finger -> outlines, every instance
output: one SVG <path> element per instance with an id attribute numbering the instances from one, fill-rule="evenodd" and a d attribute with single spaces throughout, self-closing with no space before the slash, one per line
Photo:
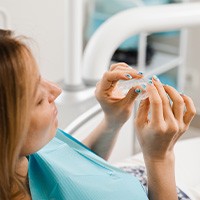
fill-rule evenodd
<path id="1" fill-rule="evenodd" d="M 140 86 L 137 86 L 133 87 L 129 90 L 127 94 L 121 101 L 124 105 L 129 106 L 131 106 L 134 102 L 138 95 L 142 94 L 143 92 L 143 88 Z"/>
<path id="2" fill-rule="evenodd" d="M 158 92 L 156 88 L 153 84 L 153 83 L 150 82 L 147 86 L 147 92 L 149 97 L 150 105 L 150 109 L 152 113 L 151 114 L 152 122 L 156 123 L 160 123 L 159 122 L 164 120 L 163 112 L 163 108 L 162 101 Z"/>
<path id="3" fill-rule="evenodd" d="M 194 117 L 196 113 L 196 109 L 192 99 L 189 97 L 185 95 L 181 95 L 185 103 L 186 109 L 186 111 L 184 115 L 183 120 L 186 125 L 189 125 L 192 120 Z"/>
<path id="4" fill-rule="evenodd" d="M 152 80 L 153 80 L 154 85 L 156 88 L 159 94 L 162 101 L 163 107 L 163 113 L 164 119 L 171 119 L 173 118 L 173 114 L 172 112 L 170 103 L 164 88 L 162 84 L 158 78 L 158 77 L 154 75 Z"/>
<path id="5" fill-rule="evenodd" d="M 126 64 L 123 65 L 119 63 L 119 64 L 112 65 L 110 69 L 110 71 L 118 70 L 119 71 L 126 71 L 124 70 L 129 71 L 130 71 L 134 73 L 135 74 L 142 76 L 144 74 L 140 72 L 139 74 L 135 69 L 131 67 Z"/>
<path id="6" fill-rule="evenodd" d="M 176 89 L 170 86 L 166 85 L 165 84 L 164 88 L 166 92 L 169 96 L 173 103 L 172 107 L 172 111 L 174 115 L 175 118 L 180 122 L 182 122 L 183 118 L 184 111 L 185 105 L 183 98 L 181 97 L 178 91 L 176 91 Z"/>
<path id="7" fill-rule="evenodd" d="M 101 84 L 102 89 L 106 90 L 112 88 L 114 88 L 117 82 L 117 81 L 122 80 L 129 80 L 133 78 L 141 78 L 141 75 L 138 74 L 134 71 L 136 70 L 127 69 L 125 70 L 120 70 L 108 71 L 105 73 L 104 74 L 102 79 Z"/>
<path id="8" fill-rule="evenodd" d="M 149 98 L 145 98 L 147 99 L 141 101 L 137 112 L 136 114 L 136 118 L 135 121 L 138 126 L 142 126 L 146 123 L 148 122 L 148 115 L 150 107 L 150 105 Z"/>
<path id="9" fill-rule="evenodd" d="M 115 63 L 117 64 L 112 64 L 110 68 L 110 71 L 118 70 L 121 71 L 119 70 L 123 71 L 126 70 L 128 74 L 129 73 L 132 74 L 133 72 L 134 76 L 132 77 L 136 78 L 140 78 L 143 77 L 143 73 L 141 72 L 139 72 L 131 67 L 125 63 Z"/>
<path id="10" fill-rule="evenodd" d="M 101 81 L 100 87 L 102 88 L 100 89 L 106 90 L 112 88 L 110 87 L 114 87 L 117 81 L 122 79 L 123 80 L 128 80 L 132 79 L 132 76 L 129 74 L 125 72 L 121 73 L 121 71 L 109 71 L 105 72 Z"/>
<path id="11" fill-rule="evenodd" d="M 126 68 L 131 68 L 129 65 L 123 62 L 118 62 L 120 63 L 116 63 L 111 65 L 109 70 L 112 71 L 116 69 L 116 68 L 120 66 Z"/>

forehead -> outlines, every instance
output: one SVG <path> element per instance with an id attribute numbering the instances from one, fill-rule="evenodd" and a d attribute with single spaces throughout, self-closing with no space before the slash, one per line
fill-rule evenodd
<path id="1" fill-rule="evenodd" d="M 41 81 L 41 78 L 37 63 L 30 50 L 26 45 L 23 45 L 22 52 L 22 54 L 25 66 L 24 65 L 25 69 L 24 69 L 26 72 L 25 71 L 27 78 L 29 82 L 33 87 L 34 91 L 34 96 L 35 96 L 39 85 Z"/>

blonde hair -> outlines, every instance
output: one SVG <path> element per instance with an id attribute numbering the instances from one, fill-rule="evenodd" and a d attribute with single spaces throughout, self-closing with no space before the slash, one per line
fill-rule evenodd
<path id="1" fill-rule="evenodd" d="M 13 36 L 11 31 L 5 30 L 0 30 L 0 199 L 8 200 L 13 199 L 20 195 L 24 195 L 26 191 L 26 187 L 20 180 L 20 176 L 16 172 L 17 161 L 19 160 L 21 148 L 23 143 L 23 139 L 27 134 L 30 121 L 30 110 L 32 105 L 36 81 L 34 77 L 38 74 L 37 66 L 31 52 L 25 43 L 23 43 L 20 39 Z M 15 187 L 14 193 L 12 192 Z"/>

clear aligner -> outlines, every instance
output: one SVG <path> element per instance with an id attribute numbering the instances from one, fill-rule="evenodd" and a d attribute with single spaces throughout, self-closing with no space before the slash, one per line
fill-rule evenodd
<path id="1" fill-rule="evenodd" d="M 131 88 L 137 86 L 141 89 L 141 94 L 140 92 L 136 99 L 137 100 L 143 100 L 147 98 L 148 96 L 147 92 L 146 91 L 146 87 L 149 82 L 150 81 L 146 78 L 143 78 L 139 79 L 123 80 L 118 81 L 117 85 L 116 86 L 116 92 L 121 93 L 122 96 L 126 96 L 126 95 Z"/>

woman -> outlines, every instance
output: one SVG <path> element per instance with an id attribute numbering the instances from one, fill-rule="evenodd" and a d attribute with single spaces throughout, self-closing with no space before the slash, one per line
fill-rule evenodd
<path id="1" fill-rule="evenodd" d="M 173 148 L 176 142 L 188 127 L 195 113 L 195 108 L 191 99 L 185 95 L 181 95 L 172 87 L 162 85 L 156 76 L 150 81 L 146 88 L 149 98 L 141 102 L 135 121 L 135 126 L 147 169 L 148 181 L 148 198 L 139 182 L 136 178 L 108 164 L 105 160 L 109 157 L 120 130 L 131 114 L 135 99 L 143 89 L 138 87 L 130 89 L 126 97 L 122 98 L 113 97 L 112 92 L 118 80 L 122 79 L 141 78 L 142 74 L 137 72 L 123 63 L 112 65 L 109 71 L 105 73 L 102 79 L 97 85 L 96 96 L 104 112 L 104 118 L 94 131 L 84 140 L 83 145 L 67 134 L 57 129 L 57 111 L 54 101 L 62 91 L 57 86 L 43 79 L 40 75 L 35 61 L 30 50 L 20 38 L 15 38 L 10 31 L 0 30 L 0 109 L 0 154 L 1 158 L 0 165 L 0 198 L 5 200 L 12 199 L 56 199 L 60 200 L 71 199 L 104 199 L 146 199 L 157 200 L 168 199 L 173 200 L 177 199 L 174 172 L 174 159 Z M 174 103 L 171 107 L 167 94 Z M 151 116 L 147 115 L 151 110 Z"/>

